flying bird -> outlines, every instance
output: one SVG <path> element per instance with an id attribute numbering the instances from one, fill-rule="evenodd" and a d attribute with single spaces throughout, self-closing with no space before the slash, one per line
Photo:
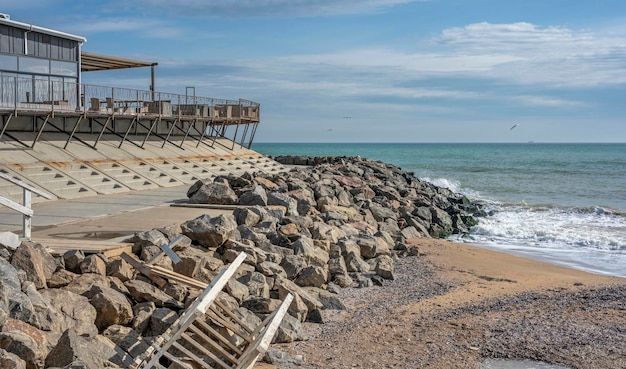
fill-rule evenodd
<path id="1" fill-rule="evenodd" d="M 351 119 L 353 118 L 349 116 L 346 116 L 342 117 L 342 119 Z"/>
<path id="2" fill-rule="evenodd" d="M 509 129 L 512 130 L 518 126 L 518 124 L 515 124 Z"/>
<path id="3" fill-rule="evenodd" d="M 326 130 L 328 131 L 327 132 L 334 130 L 331 128 Z"/>

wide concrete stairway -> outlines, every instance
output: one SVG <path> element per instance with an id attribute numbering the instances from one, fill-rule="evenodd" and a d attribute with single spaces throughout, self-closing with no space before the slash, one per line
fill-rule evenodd
<path id="1" fill-rule="evenodd" d="M 243 147 L 227 139 L 217 139 L 210 145 L 204 141 L 200 144 L 191 140 L 180 145 L 163 145 L 163 141 L 157 139 L 144 142 L 143 147 L 127 142 L 119 148 L 119 140 L 100 140 L 96 149 L 79 142 L 73 142 L 66 148 L 67 135 L 60 133 L 44 132 L 34 147 L 26 147 L 13 140 L 3 140 L 0 144 L 0 171 L 53 195 L 58 199 L 70 199 L 103 194 L 110 194 L 191 184 L 200 179 L 211 179 L 217 176 L 231 174 L 240 175 L 246 172 L 262 172 L 270 174 L 288 170 L 284 166 L 252 150 Z M 22 189 L 7 181 L 0 180 L 0 196 L 20 203 L 22 196 Z M 32 134 L 25 132 L 14 133 L 22 142 L 27 141 Z M 33 197 L 33 202 L 47 201 L 40 197 Z M 143 137 L 138 137 L 133 140 L 140 142 Z M 97 139 L 96 134 L 91 139 Z"/>

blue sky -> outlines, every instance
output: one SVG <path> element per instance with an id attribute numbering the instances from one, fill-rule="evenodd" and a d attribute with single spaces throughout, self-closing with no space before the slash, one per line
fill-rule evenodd
<path id="1" fill-rule="evenodd" d="M 156 88 L 160 91 L 185 93 L 185 86 L 195 86 L 197 95 L 232 99 L 243 98 L 262 103 L 262 122 L 255 140 L 261 142 L 555 142 L 626 142 L 626 1 L 531 0 L 519 1 L 487 0 L 241 0 L 160 0 L 108 1 L 0 0 L 0 12 L 11 14 L 12 19 L 87 37 L 85 51 L 158 62 Z M 135 70 L 85 73 L 83 82 L 145 89 L 149 88 L 149 68 Z"/>

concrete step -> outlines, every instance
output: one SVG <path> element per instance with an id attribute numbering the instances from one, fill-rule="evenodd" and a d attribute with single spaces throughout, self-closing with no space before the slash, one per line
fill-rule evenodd
<path id="1" fill-rule="evenodd" d="M 9 165 L 10 169 L 21 177 L 27 178 L 38 187 L 46 190 L 59 198 L 72 198 L 97 195 L 96 191 L 85 184 L 73 178 L 64 172 L 53 166 L 42 162 L 34 163 L 14 165 Z"/>

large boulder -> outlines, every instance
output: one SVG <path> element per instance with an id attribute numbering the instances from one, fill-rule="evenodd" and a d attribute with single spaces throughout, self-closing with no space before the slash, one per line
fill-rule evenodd
<path id="1" fill-rule="evenodd" d="M 302 237 L 296 240 L 292 246 L 295 255 L 302 256 L 309 265 L 313 265 L 323 267 L 327 265 L 329 258 L 329 254 L 320 248 L 314 246 L 313 240 L 307 237 Z"/>
<path id="2" fill-rule="evenodd" d="M 39 327 L 39 323 L 37 313 L 31 301 L 26 294 L 22 292 L 19 274 L 17 269 L 3 258 L 0 258 L 0 323 L 9 317 L 29 323 Z"/>
<path id="3" fill-rule="evenodd" d="M 46 272 L 44 269 L 44 262 L 40 254 L 31 242 L 23 242 L 15 251 L 12 256 L 11 263 L 16 269 L 20 269 L 26 272 L 26 276 L 27 280 L 32 281 L 38 289 L 47 288 L 46 277 Z M 52 273 L 48 275 L 51 277 Z"/>
<path id="4" fill-rule="evenodd" d="M 3 326 L 0 335 L 0 348 L 5 350 L 18 356 L 25 361 L 27 368 L 43 368 L 44 361 L 47 354 L 46 341 L 45 335 L 30 325 L 17 320 L 9 319 Z"/>
<path id="5" fill-rule="evenodd" d="M 82 362 L 86 367 L 95 369 L 104 368 L 104 363 L 91 348 L 90 339 L 79 335 L 76 331 L 68 328 L 63 334 L 54 348 L 50 351 L 45 360 L 46 367 L 57 367 L 62 368 L 76 362 Z"/>
<path id="6" fill-rule="evenodd" d="M 95 286 L 84 295 L 89 298 L 91 305 L 96 309 L 97 313 L 95 324 L 101 331 L 112 325 L 125 325 L 131 322 L 134 316 L 131 303 L 125 295 L 111 288 Z"/>
<path id="7" fill-rule="evenodd" d="M 17 355 L 14 354 L 3 349 L 0 349 L 0 369 L 26 369 L 26 362 Z"/>
<path id="8" fill-rule="evenodd" d="M 218 181 L 219 182 L 205 183 L 200 186 L 194 191 L 191 190 L 196 188 L 192 187 L 187 194 L 188 195 L 190 204 L 205 204 L 228 205 L 236 204 L 238 201 L 237 195 L 226 181 L 222 182 Z"/>
<path id="9" fill-rule="evenodd" d="M 218 247 L 231 237 L 237 228 L 237 224 L 232 214 L 224 215 L 213 217 L 204 214 L 194 219 L 181 224 L 182 233 L 193 240 L 206 247 Z"/>
<path id="10" fill-rule="evenodd" d="M 131 280 L 124 283 L 132 297 L 139 302 L 152 302 L 159 307 L 165 307 L 177 309 L 182 309 L 183 305 L 181 302 L 177 301 L 155 286 L 140 280 Z"/>
<path id="11" fill-rule="evenodd" d="M 302 271 L 294 281 L 297 285 L 302 286 L 321 287 L 327 282 L 328 278 L 328 269 L 320 266 L 310 265 L 302 270 Z"/>
<path id="12" fill-rule="evenodd" d="M 253 205 L 264 206 L 268 205 L 268 198 L 267 194 L 265 190 L 262 186 L 255 186 L 249 190 L 242 193 L 237 201 L 241 205 L 245 205 L 249 206 Z"/>
<path id="13" fill-rule="evenodd" d="M 95 322 L 97 314 L 96 310 L 89 302 L 88 298 L 77 294 L 67 290 L 59 289 L 49 289 L 41 291 L 42 296 L 48 299 L 54 308 L 61 314 L 61 318 L 59 324 L 61 331 L 70 329 L 79 335 L 86 336 L 95 336 L 98 332 Z"/>

